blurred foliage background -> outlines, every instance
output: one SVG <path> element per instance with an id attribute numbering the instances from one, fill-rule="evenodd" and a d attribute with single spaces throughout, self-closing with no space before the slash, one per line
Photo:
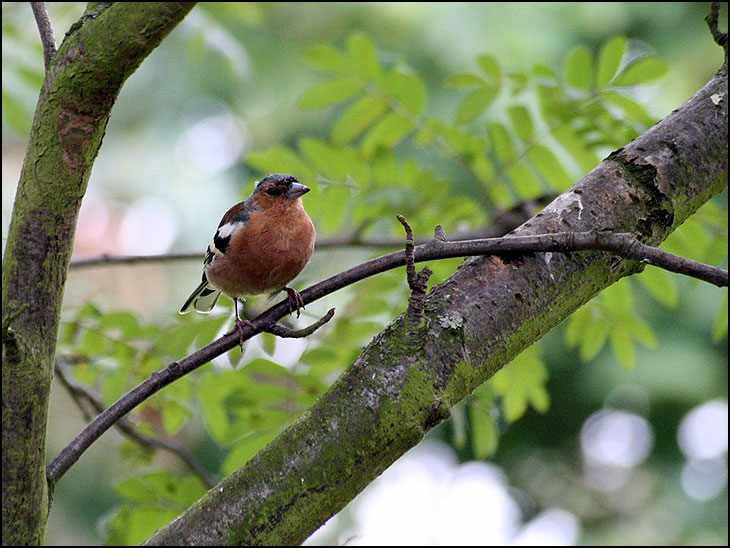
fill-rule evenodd
<path id="1" fill-rule="evenodd" d="M 304 200 L 321 237 L 352 234 L 403 237 L 393 215 L 402 212 L 424 237 L 440 222 L 449 233 L 486 226 L 499 212 L 527 199 L 564 190 L 602 158 L 681 104 L 706 82 L 722 63 L 722 50 L 714 44 L 703 20 L 710 6 L 703 3 L 447 3 L 210 3 L 201 3 L 128 80 L 115 106 L 81 211 L 75 245 L 75 256 L 204 250 L 223 211 L 250 193 L 253 181 L 267 171 L 292 171 L 314 189 Z M 307 542 L 322 544 L 541 544 L 727 544 L 727 291 L 651 270 L 609 288 L 455 409 L 452 416 Z M 375 333 L 406 307 L 404 273 L 394 271 L 345 290 L 309 307 L 304 322 L 336 306 L 335 320 L 309 340 L 279 341 L 265 334 L 163 391 L 133 415 L 138 429 L 152 436 L 172 437 L 190 449 L 214 478 L 236 469 L 316 399 Z M 230 328 L 230 301 L 211 317 L 174 316 L 199 277 L 200 264 L 194 261 L 73 270 L 68 278 L 59 346 L 77 381 L 97 391 L 107 406 L 143 377 Z M 136 543 L 194 501 L 205 489 L 204 482 L 168 453 L 145 450 L 113 432 L 94 445 L 58 485 L 48 531 L 48 544 Z M 28 3 L 3 2 L 3 249 L 27 134 L 42 77 L 42 53 Z M 727 195 L 725 191 L 669 239 L 666 249 L 727 267 Z M 81 414 L 62 386 L 54 382 L 48 449 L 51 458 L 83 427 Z M 299 289 L 374 255 L 378 250 L 353 246 L 317 254 L 295 284 Z M 57 41 L 82 12 L 83 3 L 49 3 Z M 432 264 L 438 283 L 461 262 L 452 260 Z M 263 299 L 249 302 L 250 314 L 268 305 Z"/>

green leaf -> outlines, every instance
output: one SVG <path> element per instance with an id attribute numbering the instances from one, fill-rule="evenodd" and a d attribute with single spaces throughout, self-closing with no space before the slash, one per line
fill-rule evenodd
<path id="1" fill-rule="evenodd" d="M 370 129 L 363 139 L 362 146 L 362 152 L 365 157 L 371 157 L 374 152 L 379 148 L 390 148 L 396 145 L 414 129 L 410 121 L 401 115 L 396 113 L 390 113 L 383 118 Z"/>
<path id="2" fill-rule="evenodd" d="M 332 128 L 331 137 L 333 141 L 338 144 L 344 144 L 353 140 L 378 119 L 387 110 L 387 103 L 379 98 L 371 96 L 365 96 L 350 105 L 342 114 L 335 123 Z"/>
<path id="3" fill-rule="evenodd" d="M 505 419 L 511 423 L 515 422 L 524 415 L 528 407 L 528 403 L 524 393 L 516 391 L 510 391 L 503 397 L 503 407 Z"/>
<path id="4" fill-rule="evenodd" d="M 571 51 L 566 61 L 565 72 L 565 80 L 566 84 L 574 88 L 584 91 L 588 91 L 591 85 L 593 68 L 593 62 L 592 55 L 589 49 L 584 46 L 580 46 Z"/>
<path id="5" fill-rule="evenodd" d="M 677 288 L 673 278 L 669 273 L 662 269 L 651 266 L 649 266 L 638 276 L 638 280 L 657 301 L 670 308 L 676 307 L 678 303 L 679 297 Z"/>
<path id="6" fill-rule="evenodd" d="M 118 494 L 129 501 L 149 504 L 160 503 L 173 504 L 181 510 L 194 502 L 205 492 L 205 488 L 200 479 L 194 476 L 179 478 L 167 471 L 147 473 L 139 477 L 127 478 L 116 485 L 115 490 Z"/>
<path id="7" fill-rule="evenodd" d="M 87 330 L 82 335 L 78 350 L 83 354 L 89 356 L 98 356 L 107 354 L 107 351 L 110 345 L 109 339 L 103 334 L 97 331 Z"/>
<path id="8" fill-rule="evenodd" d="M 298 143 L 300 151 L 304 153 L 306 158 L 319 174 L 330 180 L 328 183 L 343 181 L 355 171 L 359 171 L 358 164 L 360 155 L 351 147 L 331 145 L 318 139 L 308 138 L 303 138 Z M 325 185 L 320 185 L 319 190 L 324 191 Z M 361 175 L 356 172 L 356 176 Z"/>
<path id="9" fill-rule="evenodd" d="M 330 45 L 315 45 L 307 50 L 304 55 L 309 64 L 324 71 L 340 74 L 345 74 L 350 70 L 348 61 L 342 53 Z"/>
<path id="10" fill-rule="evenodd" d="M 501 81 L 501 71 L 498 60 L 492 55 L 482 55 L 477 58 L 478 65 L 487 77 L 488 76 L 495 85 L 499 85 Z"/>
<path id="11" fill-rule="evenodd" d="M 456 73 L 447 78 L 446 85 L 459 89 L 471 87 L 482 87 L 488 84 L 484 78 L 472 73 Z"/>
<path id="12" fill-rule="evenodd" d="M 520 139 L 525 143 L 532 141 L 534 137 L 534 125 L 530 113 L 527 108 L 521 105 L 517 105 L 509 108 L 508 113 L 514 129 Z"/>
<path id="13" fill-rule="evenodd" d="M 26 136 L 29 132 L 31 128 L 32 113 L 23 105 L 21 101 L 17 99 L 15 95 L 8 93 L 3 88 L 2 95 L 2 116 L 3 124 L 7 124 L 18 136 Z M 4 74 L 2 79 L 5 80 Z"/>
<path id="14" fill-rule="evenodd" d="M 350 63 L 356 72 L 368 82 L 374 81 L 380 72 L 380 66 L 375 45 L 369 38 L 359 34 L 351 35 L 348 41 L 348 50 Z"/>
<path id="15" fill-rule="evenodd" d="M 469 417 L 471 428 L 471 434 L 472 450 L 476 458 L 483 459 L 494 455 L 498 446 L 499 437 L 496 423 L 489 413 L 479 405 L 473 404 L 469 406 Z"/>
<path id="16" fill-rule="evenodd" d="M 634 346 L 630 332 L 625 328 L 621 326 L 615 326 L 611 329 L 610 336 L 612 349 L 614 354 L 624 368 L 628 370 L 634 369 L 635 361 L 635 357 Z"/>
<path id="17" fill-rule="evenodd" d="M 180 512 L 158 507 L 136 507 L 122 506 L 111 521 L 112 534 L 106 542 L 110 545 L 138 545 L 155 532 L 174 519 Z"/>
<path id="18" fill-rule="evenodd" d="M 191 410 L 178 402 L 168 400 L 163 403 L 161 411 L 162 423 L 166 433 L 169 435 L 174 435 L 185 425 L 188 419 L 192 414 Z"/>
<path id="19" fill-rule="evenodd" d="M 100 328 L 111 328 L 118 329 L 125 339 L 132 339 L 137 337 L 142 332 L 137 317 L 126 311 L 113 311 L 102 316 L 99 320 L 98 324 Z"/>
<path id="20" fill-rule="evenodd" d="M 456 118 L 456 124 L 462 124 L 467 123 L 472 121 L 479 117 L 489 105 L 493 102 L 497 95 L 499 89 L 491 87 L 483 87 L 469 94 L 459 107 Z"/>
<path id="21" fill-rule="evenodd" d="M 633 316 L 634 307 L 633 290 L 630 280 L 628 278 L 624 278 L 615 283 L 602 292 L 600 299 L 601 305 L 604 311 L 613 318 L 621 318 Z"/>
<path id="22" fill-rule="evenodd" d="M 603 347 L 608 337 L 609 331 L 608 324 L 603 317 L 595 318 L 591 317 L 591 321 L 587 322 L 583 327 L 583 333 L 580 342 L 581 343 L 580 352 L 581 359 L 585 362 L 589 361 L 596 357 Z"/>
<path id="23" fill-rule="evenodd" d="M 545 413 L 549 410 L 550 404 L 550 396 L 544 385 L 533 385 L 529 391 L 528 397 L 531 407 L 541 414 Z"/>
<path id="24" fill-rule="evenodd" d="M 121 364 L 115 367 L 112 371 L 104 376 L 101 391 L 101 395 L 105 405 L 108 406 L 118 400 L 127 390 L 130 376 L 128 367 Z"/>
<path id="25" fill-rule="evenodd" d="M 227 410 L 225 404 L 225 398 L 230 392 L 233 385 L 225 380 L 233 380 L 228 374 L 220 375 L 214 373 L 210 373 L 203 377 L 198 390 L 198 396 L 200 401 L 204 424 L 209 433 L 214 440 L 219 443 L 224 443 L 227 439 L 230 426 L 230 422 Z"/>
<path id="26" fill-rule="evenodd" d="M 451 445 L 455 448 L 461 450 L 465 448 L 468 439 L 466 425 L 466 414 L 468 407 L 464 405 L 458 405 L 451 408 L 451 417 L 449 421 L 449 424 L 451 428 Z"/>
<path id="27" fill-rule="evenodd" d="M 321 191 L 320 198 L 322 203 L 323 211 L 328 212 L 322 217 L 321 224 L 326 233 L 333 233 L 340 229 L 346 218 L 347 209 L 347 205 L 350 199 L 350 191 L 343 185 L 328 185 Z"/>
<path id="28" fill-rule="evenodd" d="M 536 177 L 529 168 L 522 163 L 517 163 L 510 168 L 507 173 L 519 197 L 524 200 L 535 198 L 543 194 L 543 190 L 542 186 Z"/>
<path id="29" fill-rule="evenodd" d="M 503 396 L 504 417 L 510 422 L 516 422 L 527 410 L 528 402 L 534 402 L 537 410 L 544 412 L 549 405 L 549 398 L 545 390 L 545 384 L 547 380 L 547 368 L 540 358 L 538 346 L 534 346 L 527 349 L 494 376 L 490 382 L 496 393 Z"/>
<path id="30" fill-rule="evenodd" d="M 300 180 L 307 181 L 314 181 L 316 173 L 303 162 L 296 153 L 284 146 L 278 145 L 264 150 L 250 153 L 246 161 L 246 163 L 263 173 L 289 173 L 296 174 Z"/>
<path id="31" fill-rule="evenodd" d="M 715 342 L 719 342 L 727 333 L 728 329 L 728 292 L 726 289 L 724 293 L 724 298 L 713 326 L 712 333 L 712 337 Z"/>
<path id="32" fill-rule="evenodd" d="M 609 84 L 617 72 L 624 55 L 628 41 L 626 37 L 620 36 L 616 36 L 607 41 L 603 44 L 599 53 L 598 62 L 598 66 L 596 74 L 596 86 L 599 90 Z"/>
<path id="33" fill-rule="evenodd" d="M 494 167 L 490 161 L 489 158 L 483 155 L 479 155 L 473 159 L 470 165 L 471 169 L 478 177 L 480 181 L 487 183 L 493 182 L 495 175 Z"/>
<path id="34" fill-rule="evenodd" d="M 264 332 L 260 334 L 261 338 L 261 344 L 266 353 L 273 355 L 275 351 L 276 343 L 276 337 L 272 334 Z"/>
<path id="35" fill-rule="evenodd" d="M 644 107 L 637 102 L 623 94 L 615 91 L 607 90 L 600 93 L 601 100 L 620 109 L 629 119 L 648 127 L 654 123 L 654 118 L 648 113 Z"/>
<path id="36" fill-rule="evenodd" d="M 427 100 L 427 89 L 425 83 L 417 74 L 404 72 L 393 70 L 388 73 L 384 79 L 383 84 L 383 89 L 389 94 L 402 106 L 411 113 L 416 115 L 420 114 L 424 111 Z"/>
<path id="37" fill-rule="evenodd" d="M 515 154 L 514 145 L 509 133 L 503 125 L 498 123 L 489 123 L 488 126 L 489 135 L 492 141 L 492 147 L 498 160 L 502 163 L 507 163 L 513 161 Z"/>
<path id="38" fill-rule="evenodd" d="M 581 341 L 582 332 L 588 322 L 592 321 L 592 305 L 588 304 L 574 312 L 569 318 L 565 333 L 565 343 L 568 348 L 575 348 Z"/>
<path id="39" fill-rule="evenodd" d="M 627 66 L 616 78 L 613 85 L 619 87 L 627 87 L 646 84 L 649 84 L 663 76 L 668 71 L 668 65 L 664 60 L 656 56 L 647 56 L 639 59 Z"/>
<path id="40" fill-rule="evenodd" d="M 553 136 L 560 145 L 570 154 L 580 167 L 583 173 L 587 172 L 594 168 L 600 161 L 599 157 L 595 152 L 587 146 L 585 140 L 576 134 L 575 130 L 567 125 L 561 125 L 553 130 Z"/>
<path id="41" fill-rule="evenodd" d="M 637 316 L 623 318 L 622 322 L 629 331 L 634 339 L 640 342 L 644 346 L 650 348 L 656 348 L 658 345 L 658 340 L 651 326 Z"/>
<path id="42" fill-rule="evenodd" d="M 356 94 L 362 89 L 361 85 L 352 80 L 337 79 L 320 83 L 307 90 L 298 100 L 297 105 L 300 109 L 316 109 L 324 107 L 347 100 Z"/>
<path id="43" fill-rule="evenodd" d="M 543 145 L 536 145 L 528 148 L 528 156 L 537 169 L 548 182 L 553 189 L 560 191 L 571 185 L 572 177 L 567 173 L 558 159 L 552 151 Z"/>

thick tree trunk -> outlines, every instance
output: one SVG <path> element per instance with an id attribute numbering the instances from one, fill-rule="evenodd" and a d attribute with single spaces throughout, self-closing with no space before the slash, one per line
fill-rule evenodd
<path id="1" fill-rule="evenodd" d="M 446 282 L 434 288 L 425 301 L 425 314 L 418 325 L 409 327 L 403 314 L 375 338 L 325 395 L 301 418 L 237 472 L 219 484 L 180 517 L 148 540 L 149 545 L 287 545 L 300 543 L 405 452 L 419 442 L 428 430 L 449 416 L 450 406 L 454 405 L 587 301 L 620 278 L 641 271 L 642 265 L 602 252 L 580 252 L 469 258 Z M 571 231 L 608 231 L 633 233 L 646 244 L 658 245 L 703 203 L 727 186 L 727 67 L 723 67 L 715 77 L 682 107 L 621 150 L 616 151 L 568 191 L 513 233 L 521 235 Z"/>
<path id="2" fill-rule="evenodd" d="M 14 205 L 3 264 L 2 289 L 3 314 L 2 329 L 2 496 L 3 545 L 42 544 L 44 537 L 48 501 L 45 468 L 45 444 L 48 401 L 61 304 L 78 212 L 92 166 L 102 141 L 110 111 L 122 85 L 143 60 L 184 17 L 195 3 L 160 2 L 156 3 L 90 3 L 83 17 L 70 30 L 56 54 L 51 58 L 38 102 Z"/>

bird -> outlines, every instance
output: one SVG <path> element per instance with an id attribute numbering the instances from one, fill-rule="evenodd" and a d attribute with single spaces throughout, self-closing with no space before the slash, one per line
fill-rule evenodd
<path id="1" fill-rule="evenodd" d="M 253 327 L 250 321 L 239 319 L 238 300 L 245 301 L 245 297 L 269 293 L 273 295 L 281 291 L 287 291 L 290 313 L 296 311 L 298 318 L 304 305 L 301 295 L 294 289 L 287 286 L 305 267 L 313 253 L 316 234 L 314 226 L 303 205 L 301 197 L 311 190 L 292 174 L 268 174 L 255 184 L 255 189 L 247 199 L 231 207 L 224 215 L 204 256 L 202 280 L 178 312 L 184 314 L 193 310 L 204 313 L 211 312 L 222 292 L 233 300 L 241 349 L 243 345 L 243 324 Z"/>

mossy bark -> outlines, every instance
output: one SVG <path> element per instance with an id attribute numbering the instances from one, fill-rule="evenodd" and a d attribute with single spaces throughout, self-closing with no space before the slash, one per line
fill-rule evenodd
<path id="1" fill-rule="evenodd" d="M 425 314 L 418 326 L 406 326 L 404 314 L 378 335 L 314 407 L 238 471 L 221 482 L 181 516 L 147 540 L 148 545 L 287 545 L 300 543 L 448 415 L 453 406 L 588 300 L 621 278 L 642 270 L 642 265 L 602 252 L 581 252 L 468 258 L 446 282 L 434 288 L 425 300 Z M 686 104 L 621 150 L 613 153 L 577 184 L 513 233 L 523 235 L 567 231 L 609 231 L 633 233 L 647 244 L 658 245 L 698 207 L 727 186 L 727 71 L 726 66 Z"/>
<path id="2" fill-rule="evenodd" d="M 3 545 L 42 544 L 49 502 L 45 472 L 45 444 L 48 401 L 61 304 L 79 207 L 85 192 L 92 165 L 100 147 L 110 112 L 122 85 L 144 59 L 191 9 L 194 3 L 90 3 L 82 18 L 70 29 L 50 64 L 40 93 L 14 204 L 3 265 L 2 288 L 3 315 L 2 330 L 3 357 L 2 368 L 2 495 Z"/>

